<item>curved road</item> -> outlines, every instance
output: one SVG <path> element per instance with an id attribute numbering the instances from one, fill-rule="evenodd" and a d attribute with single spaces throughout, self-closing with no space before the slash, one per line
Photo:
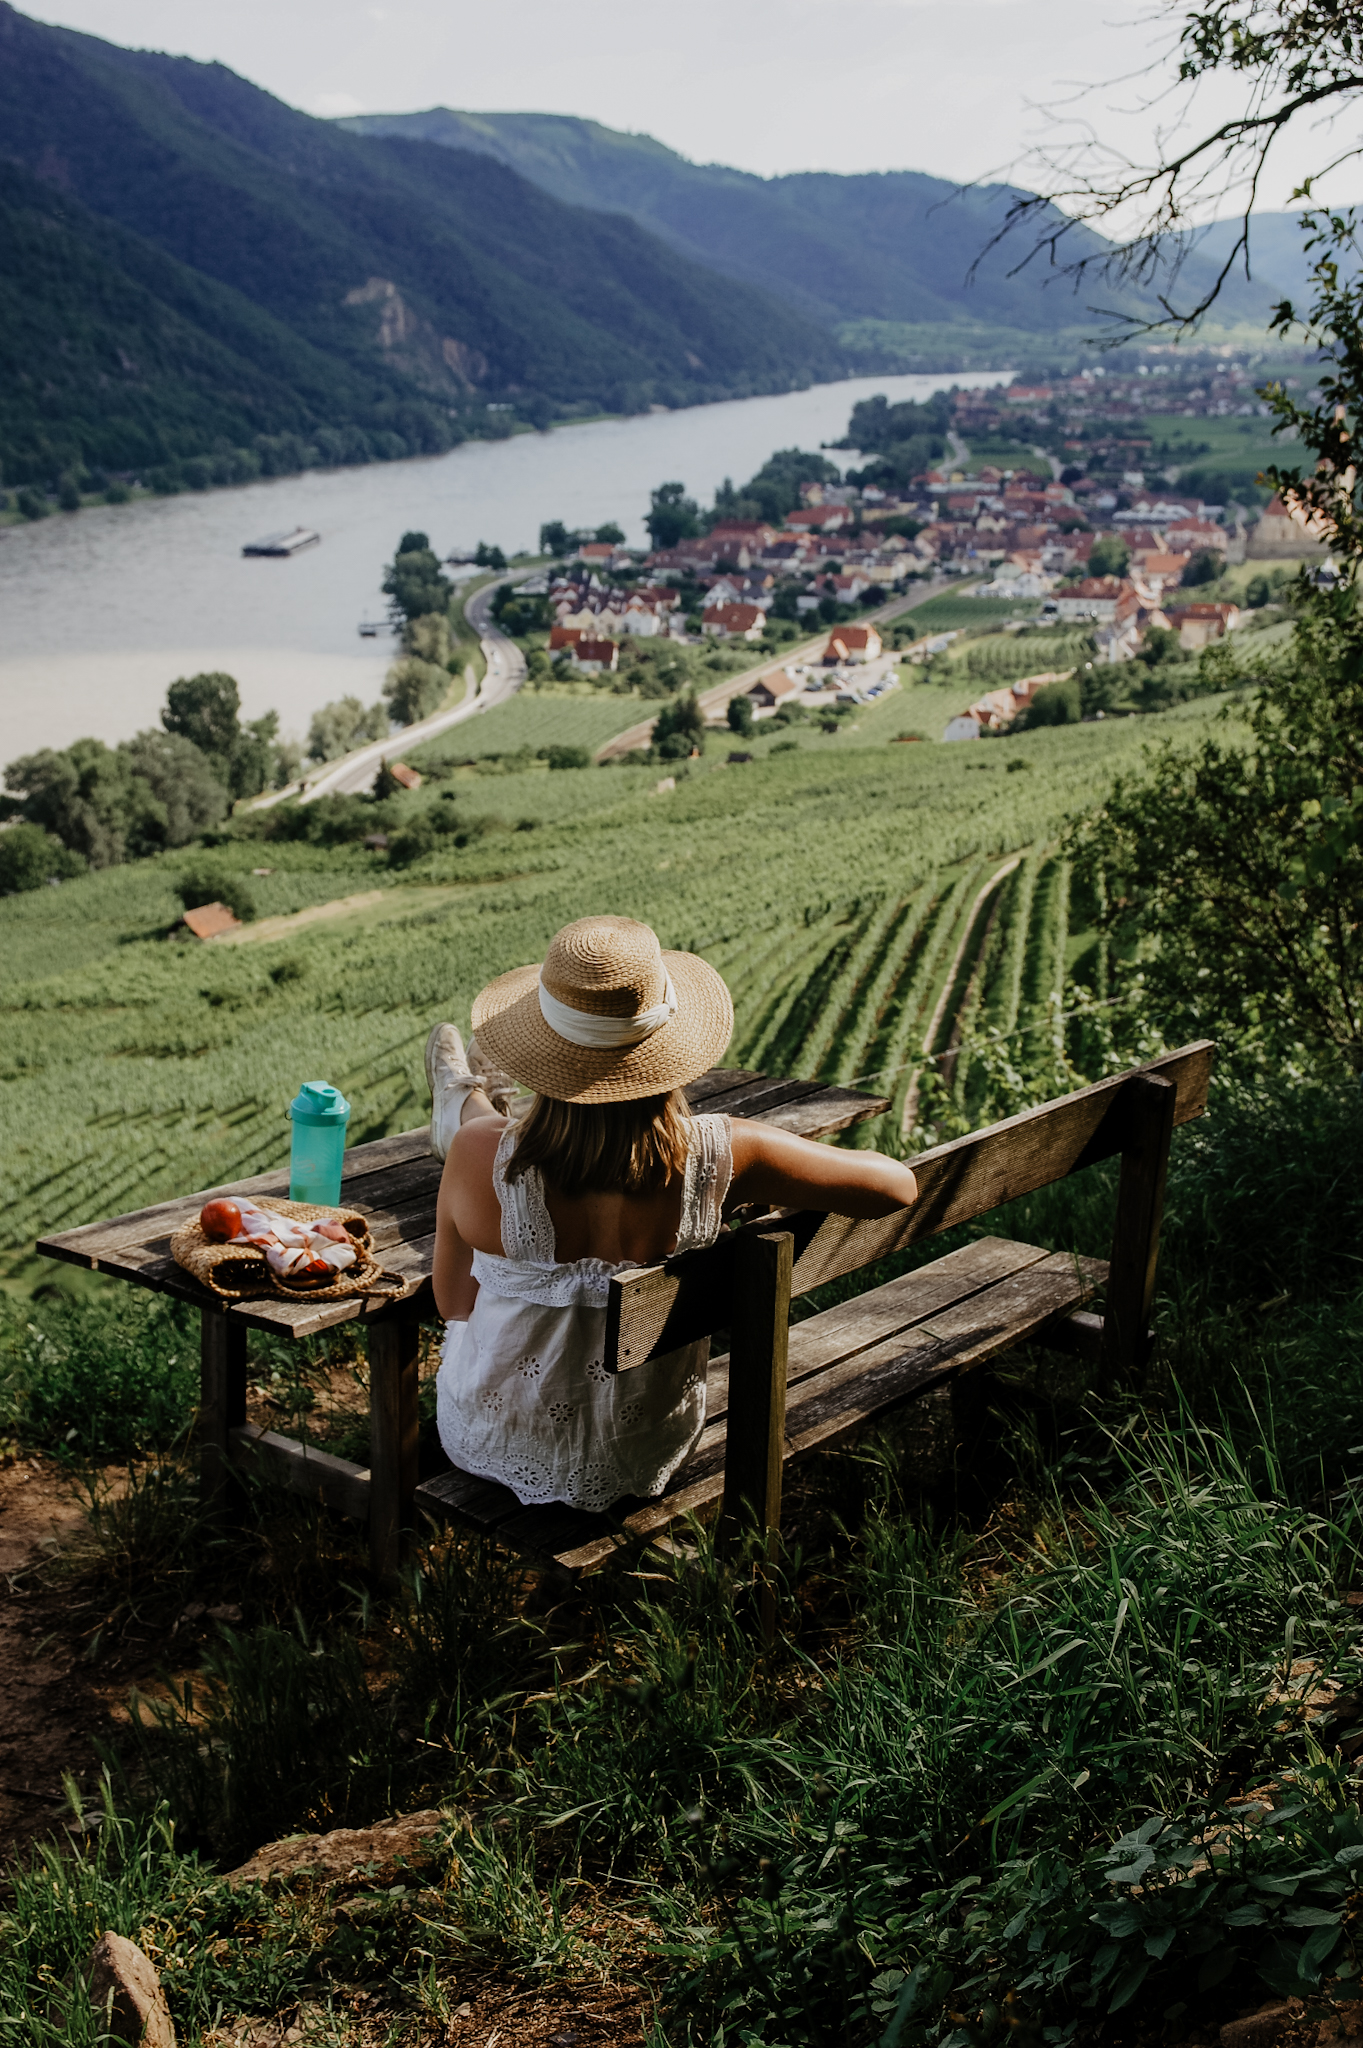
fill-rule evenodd
<path id="1" fill-rule="evenodd" d="M 325 795 L 365 792 L 370 789 L 381 762 L 440 734 L 463 721 L 509 699 L 526 680 L 526 665 L 521 651 L 491 620 L 490 609 L 497 588 L 533 572 L 522 568 L 488 582 L 466 601 L 465 616 L 478 634 L 487 670 L 481 686 L 457 705 L 449 707 L 378 742 L 374 742 L 322 768 L 304 787 L 298 801 L 306 803 Z M 274 801 L 293 792 L 285 791 L 273 796 Z"/>

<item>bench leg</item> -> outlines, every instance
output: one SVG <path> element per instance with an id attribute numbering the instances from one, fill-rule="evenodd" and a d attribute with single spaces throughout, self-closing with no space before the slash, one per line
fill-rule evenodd
<path id="1" fill-rule="evenodd" d="M 201 1502 L 206 1516 L 217 1521 L 227 1518 L 231 1483 L 229 1431 L 244 1425 L 246 1417 L 246 1327 L 224 1310 L 201 1308 L 201 1388 L 197 1430 Z"/>
<path id="2" fill-rule="evenodd" d="M 369 1540 L 371 1572 L 380 1585 L 390 1590 L 397 1585 L 403 1530 L 411 1526 L 413 1497 L 418 1476 L 418 1379 L 419 1325 L 410 1319 L 372 1322 L 368 1332 L 371 1422 Z"/>
<path id="3" fill-rule="evenodd" d="M 1104 1389 L 1137 1384 L 1145 1364 L 1177 1089 L 1172 1082 L 1153 1074 L 1134 1076 L 1123 1088 L 1123 1106 L 1128 1119 L 1128 1137 L 1122 1151 L 1117 1211 L 1107 1291 L 1099 1379 Z"/>
<path id="4" fill-rule="evenodd" d="M 767 1556 L 774 1561 L 780 1522 L 784 1450 L 788 1332 L 794 1240 L 790 1234 L 740 1233 L 735 1253 L 734 1292 L 721 1539 L 731 1546 L 751 1516 L 766 1539 Z M 764 1637 L 770 1643 L 775 1628 L 775 1599 L 769 1577 L 762 1575 L 761 1618 Z"/>

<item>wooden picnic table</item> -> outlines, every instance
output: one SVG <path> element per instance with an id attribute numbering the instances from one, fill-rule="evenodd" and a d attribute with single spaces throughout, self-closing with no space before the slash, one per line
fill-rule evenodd
<path id="1" fill-rule="evenodd" d="M 265 1295 L 227 1305 L 176 1264 L 169 1251 L 172 1233 L 197 1213 L 209 1196 L 288 1197 L 288 1166 L 43 1238 L 39 1253 L 188 1301 L 201 1311 L 201 1376 L 198 1445 L 204 1500 L 213 1512 L 226 1512 L 233 1465 L 251 1460 L 270 1477 L 368 1522 L 371 1566 L 378 1579 L 390 1583 L 397 1572 L 403 1530 L 411 1525 L 417 1477 L 419 1326 L 438 1317 L 431 1282 L 441 1164 L 431 1153 L 426 1125 L 348 1150 L 339 1203 L 368 1217 L 376 1256 L 388 1272 L 402 1275 L 402 1293 L 328 1301 L 288 1300 Z M 370 1465 L 362 1469 L 283 1435 L 247 1425 L 247 1334 L 256 1329 L 299 1342 L 356 1319 L 365 1324 L 370 1372 Z M 845 1088 L 717 1067 L 686 1090 L 694 1109 L 762 1120 L 811 1138 L 835 1133 L 885 1111 L 888 1099 Z"/>

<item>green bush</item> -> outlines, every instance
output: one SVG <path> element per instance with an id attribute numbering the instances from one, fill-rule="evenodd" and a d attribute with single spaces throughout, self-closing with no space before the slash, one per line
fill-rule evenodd
<path id="1" fill-rule="evenodd" d="M 26 487 L 18 491 L 15 502 L 18 510 L 27 520 L 34 521 L 47 517 L 50 509 L 45 495 L 30 487 Z"/>
<path id="2" fill-rule="evenodd" d="M 1046 685 L 1039 690 L 1016 722 L 1014 729 L 1020 731 L 1036 727 L 1078 723 L 1081 717 L 1081 687 L 1077 678 L 1069 677 L 1062 681 Z"/>
<path id="3" fill-rule="evenodd" d="M 246 877 L 236 872 L 206 864 L 185 870 L 176 885 L 176 892 L 186 911 L 217 902 L 223 903 L 242 923 L 254 919 L 256 912 L 256 900 Z"/>
<path id="4" fill-rule="evenodd" d="M 68 879 L 85 871 L 86 863 L 50 833 L 33 824 L 19 822 L 0 832 L 0 895 L 16 894 L 38 889 L 52 880 Z"/>

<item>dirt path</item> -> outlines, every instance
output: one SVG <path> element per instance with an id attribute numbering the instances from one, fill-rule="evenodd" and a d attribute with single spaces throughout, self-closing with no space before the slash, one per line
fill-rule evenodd
<path id="1" fill-rule="evenodd" d="M 100 1768 L 92 1736 L 108 1723 L 108 1712 L 66 1629 L 65 1603 L 47 1582 L 43 1569 L 55 1546 L 73 1539 L 85 1519 L 65 1477 L 50 1461 L 25 1457 L 0 1467 L 0 1863 L 61 1826 L 66 1809 L 63 1772 L 90 1785 Z"/>

